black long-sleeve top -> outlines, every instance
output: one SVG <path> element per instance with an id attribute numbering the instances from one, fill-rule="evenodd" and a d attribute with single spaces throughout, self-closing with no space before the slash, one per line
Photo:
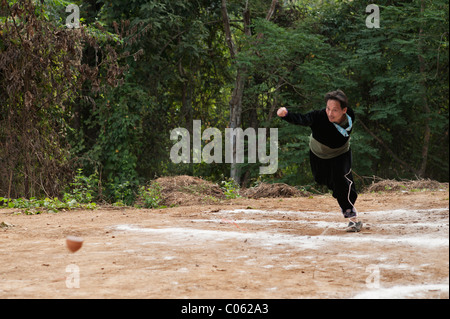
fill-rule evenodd
<path id="1" fill-rule="evenodd" d="M 326 113 L 326 108 L 321 110 L 317 110 L 304 114 L 288 112 L 288 114 L 284 117 L 282 119 L 292 124 L 311 127 L 313 138 L 319 142 L 329 147 L 334 149 L 342 147 L 349 141 L 351 132 L 352 132 L 353 128 L 348 132 L 349 136 L 347 137 L 343 136 L 337 129 L 332 122 L 330 122 Z M 351 108 L 347 108 L 347 113 L 351 118 L 354 126 L 355 120 L 355 116 L 354 112 Z"/>

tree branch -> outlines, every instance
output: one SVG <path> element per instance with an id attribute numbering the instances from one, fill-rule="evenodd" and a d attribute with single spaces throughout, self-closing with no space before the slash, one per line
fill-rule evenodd
<path id="1" fill-rule="evenodd" d="M 222 0 L 222 4 L 221 8 L 223 21 L 226 40 L 231 56 L 232 59 L 236 59 L 235 58 L 237 54 L 236 48 L 234 42 L 232 38 L 230 23 L 229 17 L 227 9 L 227 4 L 226 0 Z"/>
<path id="2" fill-rule="evenodd" d="M 271 20 L 271 19 L 275 12 L 277 4 L 278 4 L 278 0 L 272 0 L 272 3 L 270 8 L 267 14 L 266 19 L 267 21 Z"/>

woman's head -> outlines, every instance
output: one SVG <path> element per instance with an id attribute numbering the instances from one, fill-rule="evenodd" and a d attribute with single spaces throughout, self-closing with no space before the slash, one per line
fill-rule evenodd
<path id="1" fill-rule="evenodd" d="M 345 120 L 348 106 L 348 101 L 347 97 L 343 91 L 339 90 L 330 92 L 325 95 L 325 100 L 327 104 L 326 110 L 329 121 L 335 123 L 340 124 Z"/>
<path id="2" fill-rule="evenodd" d="M 325 96 L 325 101 L 327 102 L 330 100 L 334 100 L 339 102 L 342 109 L 344 109 L 348 107 L 348 99 L 344 92 L 340 90 L 336 90 L 328 93 Z"/>

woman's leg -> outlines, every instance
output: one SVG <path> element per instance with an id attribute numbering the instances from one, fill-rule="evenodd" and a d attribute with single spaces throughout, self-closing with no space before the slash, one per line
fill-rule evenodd
<path id="1" fill-rule="evenodd" d="M 341 155 L 333 160 L 332 168 L 333 190 L 333 195 L 337 200 L 341 208 L 345 218 L 350 218 L 352 219 L 357 217 L 357 212 L 355 207 L 355 203 L 358 197 L 353 177 L 352 170 L 352 155 L 351 150 L 346 153 Z"/>

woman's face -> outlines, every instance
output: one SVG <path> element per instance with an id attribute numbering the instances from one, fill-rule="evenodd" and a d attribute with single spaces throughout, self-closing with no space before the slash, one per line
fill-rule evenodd
<path id="1" fill-rule="evenodd" d="M 347 108 L 342 109 L 340 105 L 340 102 L 335 100 L 328 100 L 326 110 L 327 115 L 330 122 L 338 124 L 342 123 L 345 119 Z"/>

